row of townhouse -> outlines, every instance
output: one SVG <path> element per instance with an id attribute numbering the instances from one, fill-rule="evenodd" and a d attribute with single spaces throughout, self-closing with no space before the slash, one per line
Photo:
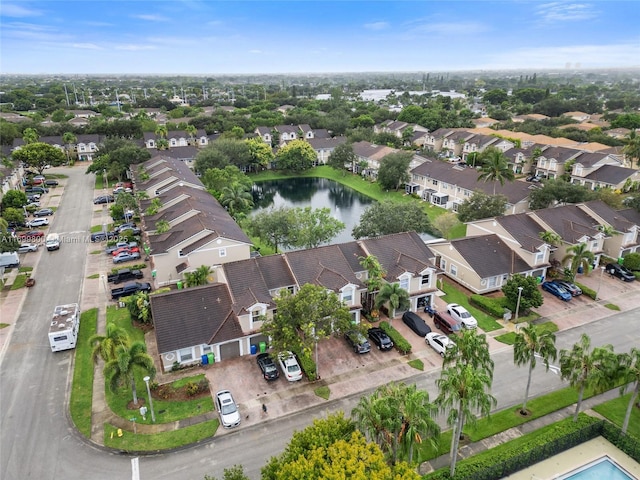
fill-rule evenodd
<path id="1" fill-rule="evenodd" d="M 374 254 L 386 271 L 386 281 L 396 282 L 410 294 L 412 311 L 433 302 L 437 284 L 437 270 L 434 265 L 435 256 L 416 233 L 406 233 L 262 257 L 252 257 L 250 240 L 217 201 L 204 188 L 200 181 L 184 162 L 159 154 L 131 172 L 138 192 L 145 192 L 148 197 L 139 201 L 142 212 L 160 201 L 158 209 L 142 216 L 143 229 L 147 238 L 155 287 L 169 286 L 184 280 L 184 274 L 205 265 L 211 268 L 210 284 L 202 287 L 180 289 L 152 296 L 151 304 L 159 353 L 164 371 L 171 369 L 174 363 L 185 365 L 199 362 L 202 355 L 213 353 L 218 361 L 251 353 L 251 346 L 268 341 L 260 332 L 261 321 L 273 315 L 275 307 L 274 299 L 283 288 L 295 293 L 303 285 L 309 283 L 323 286 L 339 295 L 349 308 L 355 321 L 359 323 L 366 290 L 367 271 L 360 265 L 360 259 Z M 170 225 L 167 231 L 159 232 L 158 225 L 162 220 Z"/>
<path id="2" fill-rule="evenodd" d="M 106 138 L 106 136 L 97 134 L 79 134 L 75 143 L 70 145 L 65 144 L 61 136 L 44 136 L 39 138 L 38 142 L 46 143 L 60 150 L 66 154 L 67 153 L 81 161 L 92 161 L 97 154 L 100 145 Z M 12 151 L 20 150 L 25 143 L 22 138 L 17 138 L 13 140 Z"/>
<path id="3" fill-rule="evenodd" d="M 475 221 L 467 224 L 467 237 L 447 242 L 430 244 L 430 248 L 436 255 L 436 265 L 449 277 L 476 293 L 483 294 L 499 290 L 513 274 L 545 278 L 553 260 L 562 262 L 571 247 L 584 242 L 595 257 L 593 268 L 598 265 L 602 256 L 619 259 L 630 253 L 640 251 L 640 213 L 632 209 L 616 211 L 601 201 L 591 201 L 583 204 L 567 205 L 524 213 Z M 556 245 L 542 239 L 544 232 L 553 232 L 560 240 Z"/>

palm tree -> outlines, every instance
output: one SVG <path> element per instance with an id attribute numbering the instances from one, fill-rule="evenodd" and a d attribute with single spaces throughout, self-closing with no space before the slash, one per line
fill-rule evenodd
<path id="1" fill-rule="evenodd" d="M 157 234 L 162 234 L 167 232 L 170 230 L 171 226 L 169 222 L 163 219 L 164 220 L 159 220 L 156 224 L 155 229 Z"/>
<path id="2" fill-rule="evenodd" d="M 225 207 L 231 216 L 235 219 L 241 213 L 247 212 L 253 204 L 253 198 L 251 193 L 245 189 L 245 187 L 238 183 L 233 184 L 223 188 L 221 193 L 220 200 L 221 205 Z"/>
<path id="3" fill-rule="evenodd" d="M 157 197 L 156 197 L 151 200 L 149 207 L 145 210 L 145 214 L 148 215 L 155 215 L 159 210 L 163 206 L 161 200 Z"/>
<path id="4" fill-rule="evenodd" d="M 106 362 L 113 360 L 116 356 L 116 351 L 119 346 L 125 346 L 129 344 L 130 340 L 126 330 L 118 326 L 112 322 L 106 324 L 106 330 L 105 335 L 96 334 L 90 337 L 89 344 L 92 348 L 92 357 L 96 362 L 98 358 L 102 358 Z"/>
<path id="5" fill-rule="evenodd" d="M 23 132 L 23 136 L 22 138 L 25 144 L 29 144 L 38 142 L 39 138 L 39 134 L 38 134 L 37 130 L 36 130 L 32 128 L 26 128 Z"/>
<path id="6" fill-rule="evenodd" d="M 403 401 L 401 404 L 400 414 L 402 421 L 402 429 L 400 433 L 400 445 L 409 463 L 412 463 L 414 451 L 416 444 L 421 445 L 425 438 L 428 438 L 432 446 L 437 448 L 437 442 L 440 432 L 440 428 L 436 421 L 433 419 L 436 409 L 429 401 L 429 396 L 427 391 L 423 390 L 418 390 L 416 384 L 407 386 L 403 394 Z"/>
<path id="7" fill-rule="evenodd" d="M 152 358 L 147 352 L 145 342 L 138 341 L 128 345 L 118 345 L 115 352 L 115 358 L 106 363 L 104 370 L 104 375 L 112 392 L 115 392 L 119 386 L 130 382 L 133 395 L 133 402 L 136 406 L 138 403 L 134 372 L 135 367 L 140 368 L 152 378 L 155 376 L 155 366 Z"/>
<path id="8" fill-rule="evenodd" d="M 536 367 L 536 360 L 539 356 L 541 360 L 543 360 L 548 371 L 549 368 L 549 361 L 557 359 L 557 350 L 555 346 L 555 335 L 549 331 L 545 331 L 539 334 L 536 325 L 531 325 L 520 329 L 516 336 L 514 346 L 514 363 L 519 366 L 529 364 L 527 384 L 523 403 L 520 412 L 521 414 L 526 415 L 527 413 L 526 409 L 530 386 L 533 369 Z"/>
<path id="9" fill-rule="evenodd" d="M 567 254 L 562 260 L 563 265 L 569 261 L 570 261 L 570 269 L 574 276 L 577 272 L 580 266 L 582 266 L 583 272 L 588 272 L 590 266 L 595 262 L 595 256 L 588 248 L 587 244 L 585 242 L 567 248 Z"/>
<path id="10" fill-rule="evenodd" d="M 493 181 L 493 195 L 496 195 L 496 182 L 499 182 L 502 187 L 506 180 L 513 181 L 515 177 L 513 170 L 509 167 L 508 160 L 502 151 L 496 148 L 488 147 L 481 155 L 483 162 L 478 180 L 483 180 L 484 182 Z"/>
<path id="11" fill-rule="evenodd" d="M 195 136 L 197 133 L 197 128 L 193 125 L 190 124 L 186 126 L 185 130 L 188 135 L 189 135 L 190 139 L 190 143 L 191 145 L 195 145 Z"/>
<path id="12" fill-rule="evenodd" d="M 580 340 L 574 344 L 571 350 L 560 350 L 560 363 L 561 379 L 569 381 L 570 386 L 578 389 L 578 399 L 573 419 L 576 423 L 582 402 L 585 388 L 589 388 L 598 393 L 605 390 L 613 385 L 616 379 L 614 374 L 617 359 L 613 352 L 613 346 L 607 345 L 591 349 L 591 340 L 586 334 L 582 334 Z"/>
<path id="13" fill-rule="evenodd" d="M 546 243 L 553 246 L 557 246 L 561 241 L 562 237 L 556 233 L 551 231 L 542 231 L 544 232 L 539 232 L 539 236 L 541 240 L 542 240 Z"/>
<path id="14" fill-rule="evenodd" d="M 166 138 L 168 134 L 168 130 L 166 125 L 158 125 L 155 130 L 155 135 L 161 137 L 159 138 L 164 139 Z"/>
<path id="15" fill-rule="evenodd" d="M 185 276 L 187 287 L 192 287 L 204 285 L 208 285 L 208 278 L 211 273 L 211 267 L 206 265 L 202 265 L 192 272 L 185 273 Z"/>
<path id="16" fill-rule="evenodd" d="M 494 363 L 489 352 L 488 343 L 484 334 L 479 335 L 475 329 L 473 330 L 464 330 L 461 336 L 457 337 L 453 348 L 447 350 L 446 354 L 443 361 L 443 366 L 458 365 L 470 365 L 475 368 L 480 370 L 484 370 L 492 376 L 494 367 Z"/>
<path id="17" fill-rule="evenodd" d="M 151 319 L 151 313 L 148 292 L 138 292 L 126 298 L 126 304 L 132 319 L 135 319 L 143 323 L 149 323 Z"/>
<path id="18" fill-rule="evenodd" d="M 640 348 L 633 347 L 629 354 L 622 354 L 620 357 L 620 363 L 622 368 L 623 376 L 625 380 L 625 385 L 620 389 L 621 396 L 626 391 L 626 383 L 633 383 L 633 388 L 626 412 L 622 427 L 622 433 L 626 435 L 633 407 L 640 393 Z"/>
<path id="19" fill-rule="evenodd" d="M 389 303 L 390 310 L 390 319 L 394 318 L 397 309 L 407 309 L 410 305 L 409 296 L 408 292 L 397 283 L 385 283 L 380 290 L 375 299 L 375 308 L 380 309 L 384 304 Z"/>
<path id="20" fill-rule="evenodd" d="M 77 137 L 74 133 L 70 132 L 65 132 L 62 137 L 63 142 L 65 145 L 65 152 L 67 156 L 67 162 L 71 164 L 71 159 L 70 154 L 73 145 L 77 143 Z"/>
<path id="21" fill-rule="evenodd" d="M 373 255 L 368 255 L 365 257 L 359 257 L 358 259 L 361 266 L 367 270 L 367 278 L 365 282 L 367 287 L 366 298 L 364 302 L 365 311 L 370 312 L 372 309 L 374 297 L 380 288 L 384 277 L 386 273 L 376 257 Z"/>
<path id="22" fill-rule="evenodd" d="M 630 167 L 633 168 L 633 164 L 635 159 L 637 165 L 640 164 L 640 136 L 633 129 L 625 138 L 626 144 L 623 149 L 624 155 L 628 158 L 630 163 Z"/>

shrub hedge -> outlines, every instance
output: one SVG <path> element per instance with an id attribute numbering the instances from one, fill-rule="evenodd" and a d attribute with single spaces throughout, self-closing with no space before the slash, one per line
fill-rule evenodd
<path id="1" fill-rule="evenodd" d="M 582 291 L 584 295 L 586 295 L 595 301 L 597 292 L 588 287 L 582 284 L 576 282 L 576 284 Z"/>
<path id="2" fill-rule="evenodd" d="M 506 298 L 504 297 L 494 298 L 486 297 L 476 294 L 470 295 L 470 303 L 475 306 L 483 310 L 489 314 L 493 316 L 502 319 L 505 312 L 506 304 Z"/>
<path id="3" fill-rule="evenodd" d="M 402 354 L 407 354 L 411 352 L 412 348 L 410 343 L 394 328 L 388 323 L 388 322 L 384 321 L 380 323 L 380 328 L 386 332 L 393 342 L 396 349 Z"/>
<path id="4" fill-rule="evenodd" d="M 298 351 L 292 352 L 295 354 L 300 364 L 301 369 L 310 381 L 314 381 L 317 380 L 317 366 L 314 360 L 311 355 L 307 355 L 302 352 Z"/>

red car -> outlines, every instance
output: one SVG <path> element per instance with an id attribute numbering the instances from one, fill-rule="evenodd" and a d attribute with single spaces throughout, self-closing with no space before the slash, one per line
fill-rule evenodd
<path id="1" fill-rule="evenodd" d="M 116 256 L 119 254 L 124 252 L 131 253 L 137 252 L 138 253 L 140 252 L 139 247 L 122 247 L 112 252 L 112 256 Z"/>
<path id="2" fill-rule="evenodd" d="M 22 241 L 27 241 L 30 239 L 35 239 L 44 237 L 44 232 L 40 231 L 28 231 L 19 234 L 18 239 Z"/>

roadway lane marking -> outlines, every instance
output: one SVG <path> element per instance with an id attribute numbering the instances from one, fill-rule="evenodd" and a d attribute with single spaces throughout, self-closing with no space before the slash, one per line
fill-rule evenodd
<path id="1" fill-rule="evenodd" d="M 139 459 L 140 458 L 136 457 L 131 459 L 132 475 L 132 480 L 140 480 L 139 469 Z"/>

